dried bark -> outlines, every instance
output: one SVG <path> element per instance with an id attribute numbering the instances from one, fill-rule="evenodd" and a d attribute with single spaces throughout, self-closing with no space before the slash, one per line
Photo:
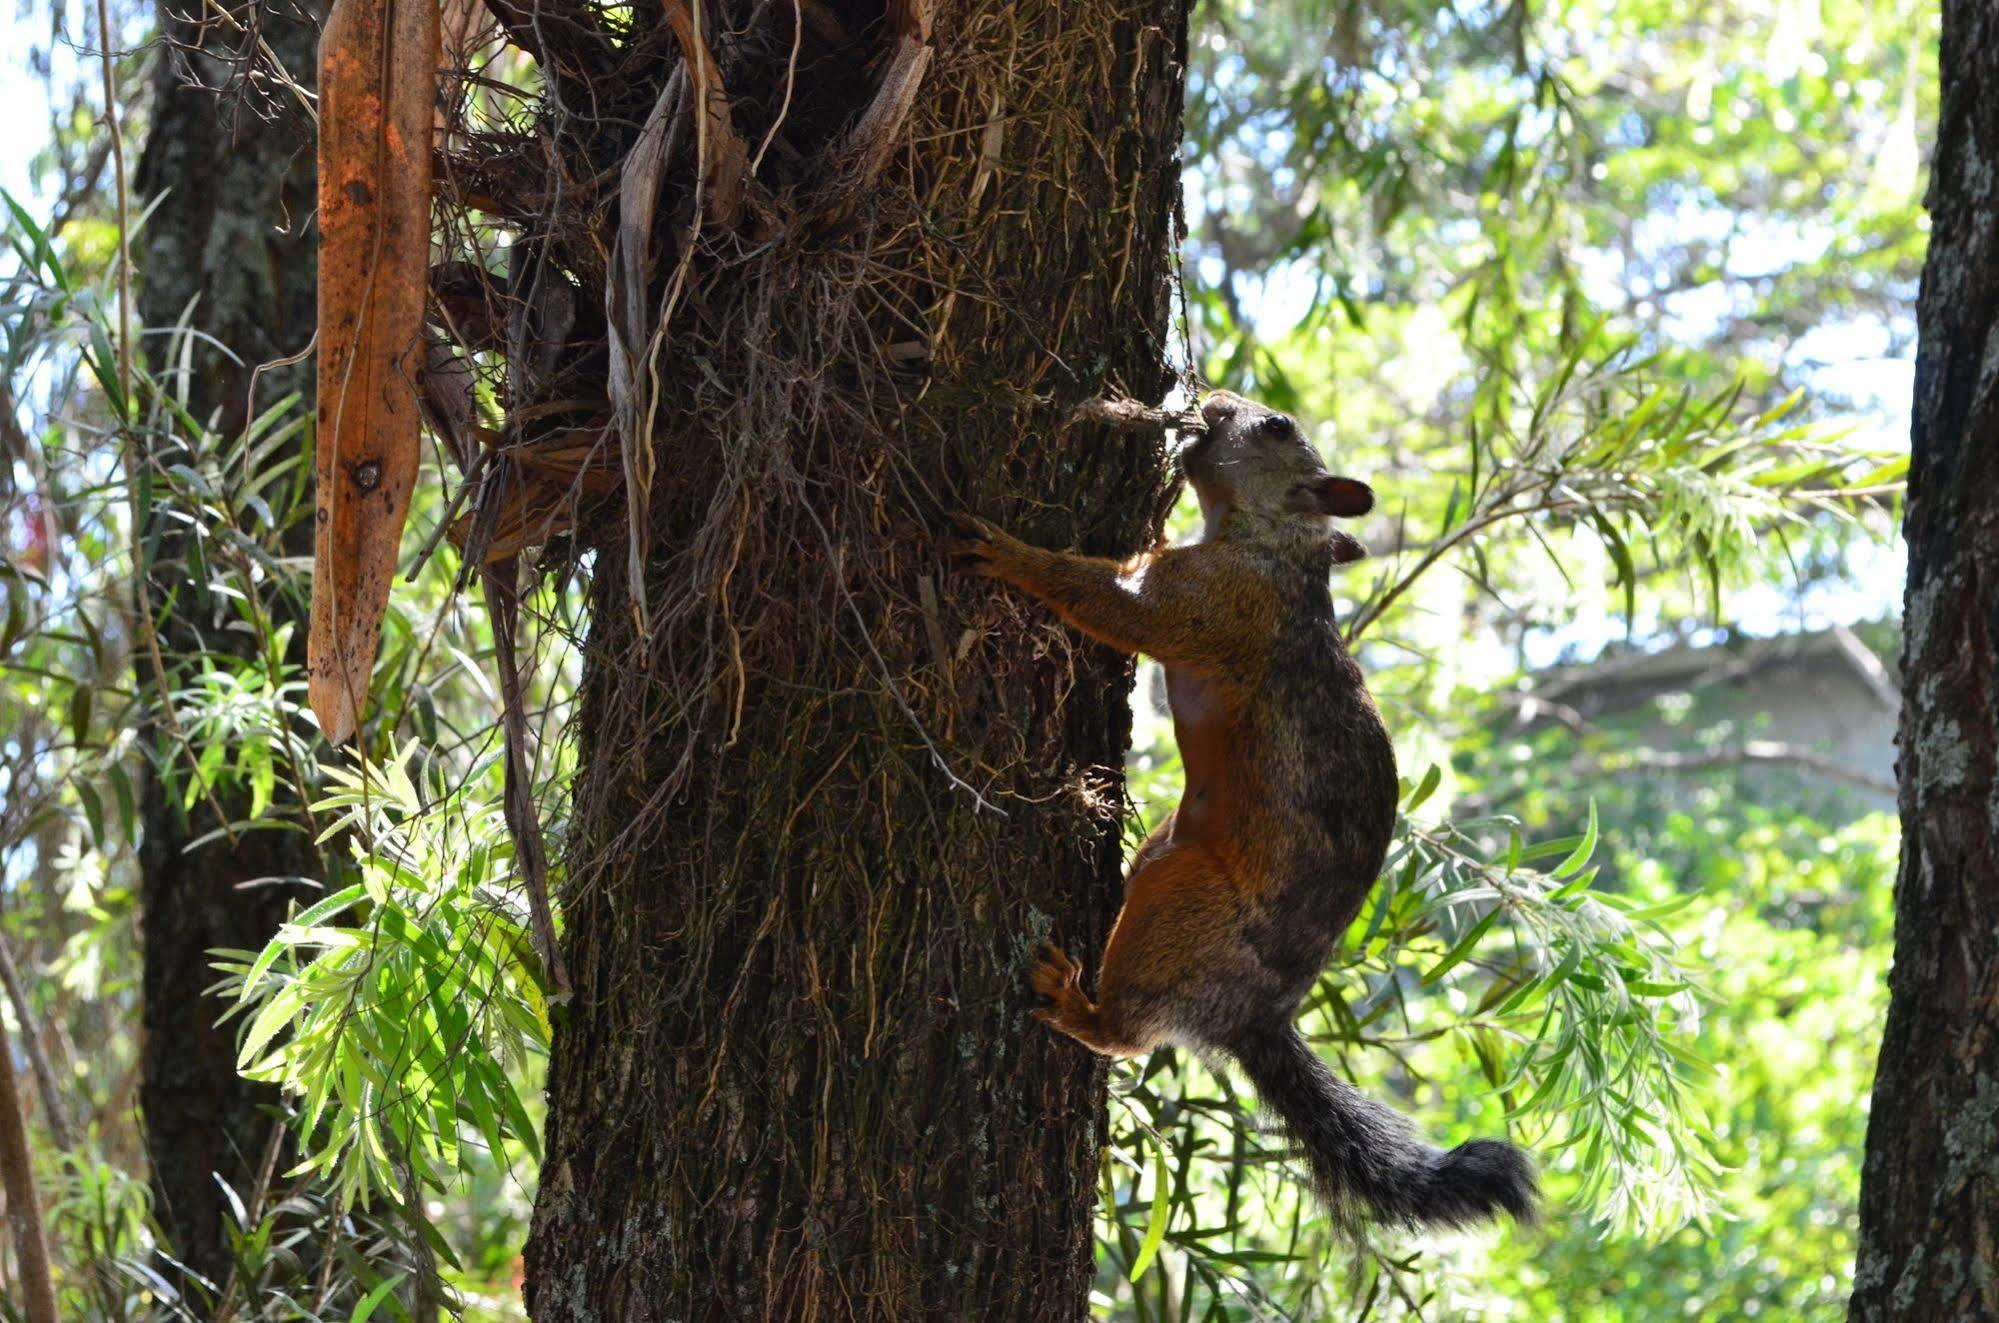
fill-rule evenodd
<path id="1" fill-rule="evenodd" d="M 644 460 L 626 463 L 628 526 L 606 508 L 576 521 L 576 538 L 598 553 L 564 898 L 573 1002 L 556 1026 L 545 1165 L 527 1257 L 526 1300 L 535 1319 L 1063 1319 L 1086 1314 L 1106 1070 L 1029 1019 L 1028 966 L 1045 936 L 1099 950 L 1117 901 L 1129 665 L 982 584 L 950 579 L 940 547 L 950 509 L 976 509 L 1043 543 L 1127 555 L 1156 535 L 1168 479 L 1161 440 L 1071 416 L 1091 396 L 1163 397 L 1186 15 L 1180 2 L 1030 3 L 807 7 L 804 39 L 873 43 L 839 60 L 805 60 L 787 87 L 788 5 L 711 5 L 702 31 L 737 38 L 713 51 L 745 144 L 763 142 L 778 106 L 791 107 L 734 230 L 690 203 L 690 149 L 651 132 L 668 165 L 659 228 L 599 242 L 610 270 L 644 283 L 605 294 L 606 264 L 566 234 L 539 236 L 638 368 L 605 390 Z M 579 144 L 610 183 L 666 89 L 662 72 L 616 91 L 627 136 Z"/>
<path id="2" fill-rule="evenodd" d="M 316 535 L 309 652 L 309 700 L 329 741 L 343 745 L 359 728 L 421 452 L 417 380 L 424 367 L 422 338 L 430 244 L 431 143 L 441 47 L 437 0 L 334 0 L 321 46 L 320 247 Z"/>
<path id="3" fill-rule="evenodd" d="M 138 171 L 138 195 L 153 210 L 137 253 L 140 319 L 147 327 L 171 327 L 182 318 L 229 351 L 197 337 L 185 383 L 190 412 L 222 439 L 239 435 L 251 406 L 251 376 L 259 366 L 301 353 L 312 339 L 315 309 L 313 252 L 305 224 L 314 207 L 311 124 L 296 100 L 267 79 L 243 79 L 260 40 L 298 83 L 309 89 L 314 80 L 318 0 L 266 0 L 227 24 L 197 7 L 163 4 L 152 128 Z M 173 790 L 154 775 L 143 793 L 140 861 L 143 938 L 141 1092 L 155 1214 L 173 1256 L 220 1286 L 229 1270 L 221 1179 L 248 1191 L 267 1142 L 277 1091 L 242 1080 L 235 1070 L 234 1026 L 216 1026 L 225 1004 L 211 996 L 210 948 L 260 948 L 281 922 L 294 888 L 254 880 L 318 875 L 320 859 L 305 835 L 264 830 L 189 848 L 218 826 L 206 800 L 184 812 Z M 230 629 L 173 568 L 184 564 L 186 528 L 162 482 L 147 535 L 157 549 L 150 593 L 165 661 L 171 669 L 207 652 L 238 653 L 250 645 L 242 631 Z M 311 396 L 308 366 L 266 369 L 257 380 L 255 408 L 266 409 L 292 390 Z M 187 459 L 182 438 L 153 436 L 150 460 L 158 472 Z M 266 602 L 274 623 L 296 622 L 303 645 L 303 601 L 275 594 Z M 149 731 L 156 763 L 184 757 L 157 723 Z M 164 335 L 140 343 L 156 374 L 171 370 Z M 310 552 L 311 525 L 301 519 L 286 545 L 290 555 Z M 224 815 L 244 818 L 249 797 L 219 790 Z M 139 661 L 140 693 L 155 693 L 149 662 Z"/>
<path id="4" fill-rule="evenodd" d="M 1991 349 L 1999 332 L 1999 12 L 1986 0 L 1946 0 L 1943 11 L 1941 115 L 1928 202 L 1933 226 L 1918 306 L 1919 337 L 1909 491 L 1904 531 L 1909 551 L 1898 772 L 1904 847 L 1896 885 L 1896 941 L 1889 1013 L 1873 1097 L 1861 1198 L 1861 1237 L 1850 1318 L 1864 1321 L 1999 1318 L 1999 860 L 1999 357 Z"/>

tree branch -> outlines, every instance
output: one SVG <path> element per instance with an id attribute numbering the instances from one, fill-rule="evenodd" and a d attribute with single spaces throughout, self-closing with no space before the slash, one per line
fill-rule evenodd
<path id="1" fill-rule="evenodd" d="M 53 1070 L 42 1045 L 16 962 L 4 934 L 0 934 L 0 982 L 4 983 L 22 1037 L 24 1050 L 41 1096 L 45 1118 L 56 1147 L 66 1151 L 74 1148 L 74 1138 L 65 1112 Z"/>
<path id="2" fill-rule="evenodd" d="M 1780 763 L 1791 764 L 1869 792 L 1894 796 L 1898 788 L 1892 779 L 1874 776 L 1838 759 L 1794 744 L 1774 741 L 1750 741 L 1738 747 L 1695 753 L 1682 753 L 1642 749 L 1617 758 L 1598 760 L 1583 759 L 1571 763 L 1571 771 L 1584 776 L 1594 774 L 1627 775 L 1656 771 L 1687 773 L 1750 763 Z"/>
<path id="3" fill-rule="evenodd" d="M 58 1323 L 48 1249 L 27 1141 L 26 1126 L 15 1081 L 10 1043 L 4 1019 L 0 1019 L 0 1191 L 4 1192 L 7 1205 L 6 1220 L 11 1223 L 24 1313 L 28 1323 Z"/>

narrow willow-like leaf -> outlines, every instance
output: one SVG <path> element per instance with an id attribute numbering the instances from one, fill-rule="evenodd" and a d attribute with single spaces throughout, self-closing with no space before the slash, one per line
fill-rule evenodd
<path id="1" fill-rule="evenodd" d="M 1155 1148 L 1154 1185 L 1153 1201 L 1146 1231 L 1132 1265 L 1130 1280 L 1135 1283 L 1145 1275 L 1163 1242 L 1169 1219 L 1171 1182 L 1166 1160 L 1164 1144 Z"/>

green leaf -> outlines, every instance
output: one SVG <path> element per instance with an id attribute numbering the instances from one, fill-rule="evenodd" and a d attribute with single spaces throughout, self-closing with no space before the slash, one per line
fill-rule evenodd
<path id="1" fill-rule="evenodd" d="M 118 806 L 122 838 L 128 842 L 137 840 L 136 811 L 136 799 L 130 776 L 123 764 L 118 761 L 110 761 L 107 770 Z"/>
<path id="2" fill-rule="evenodd" d="M 256 1062 L 262 1050 L 279 1031 L 288 1025 L 305 1003 L 305 991 L 298 983 L 290 983 L 279 989 L 263 1007 L 247 1031 L 238 1055 L 239 1068 Z"/>
<path id="3" fill-rule="evenodd" d="M 94 687 L 88 683 L 77 683 L 72 690 L 69 708 L 69 720 L 72 738 L 80 749 L 89 743 Z"/>
<path id="4" fill-rule="evenodd" d="M 1434 793 L 1441 781 L 1441 767 L 1433 763 L 1428 766 L 1421 781 L 1411 793 L 1405 805 L 1405 812 L 1413 812 Z"/>
<path id="5" fill-rule="evenodd" d="M 398 1271 L 377 1284 L 370 1292 L 359 1301 L 349 1319 L 349 1323 L 365 1323 L 372 1316 L 376 1309 L 406 1277 L 406 1273 Z"/>
<path id="6" fill-rule="evenodd" d="M 298 942 L 298 934 L 317 925 L 362 898 L 362 887 L 345 887 L 299 911 L 265 943 L 249 973 L 245 975 L 240 996 L 247 1001 L 276 959 Z"/>
<path id="7" fill-rule="evenodd" d="M 1155 1189 L 1148 1225 L 1138 1251 L 1133 1261 L 1129 1278 L 1134 1284 L 1142 1278 L 1151 1265 L 1164 1239 L 1169 1219 L 1171 1182 L 1163 1144 L 1156 1144 L 1154 1174 Z"/>
<path id="8" fill-rule="evenodd" d="M 1463 934 L 1440 961 L 1424 974 L 1421 981 L 1426 986 L 1434 985 L 1458 965 L 1471 956 L 1479 941 L 1492 926 L 1501 912 L 1499 908 L 1495 907 Z"/>
<path id="9" fill-rule="evenodd" d="M 1910 463 L 1910 456 L 1906 454 L 1895 457 L 1842 486 L 1852 488 L 1874 488 L 1905 480 Z"/>
<path id="10" fill-rule="evenodd" d="M 72 777 L 72 784 L 86 817 L 93 842 L 100 851 L 105 849 L 107 844 L 103 811 L 100 797 L 89 783 L 79 777 Z"/>
<path id="11" fill-rule="evenodd" d="M 130 410 L 118 372 L 118 359 L 111 342 L 107 328 L 101 319 L 93 318 L 88 322 L 87 329 L 91 350 L 85 357 L 113 415 L 121 425 L 130 423 Z"/>
<path id="12" fill-rule="evenodd" d="M 1597 841 L 1599 825 L 1596 804 L 1594 798 L 1589 801 L 1587 825 L 1582 839 L 1571 853 L 1551 872 L 1555 878 L 1564 878 L 1584 865 L 1592 855 Z"/>

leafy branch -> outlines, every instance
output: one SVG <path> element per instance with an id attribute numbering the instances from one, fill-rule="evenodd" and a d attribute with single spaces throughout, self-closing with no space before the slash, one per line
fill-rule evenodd
<path id="1" fill-rule="evenodd" d="M 461 1147 L 479 1141 L 497 1158 L 517 1149 L 539 1159 L 539 1135 L 514 1083 L 532 1058 L 546 1053 L 548 1028 L 543 972 L 534 953 L 526 909 L 510 884 L 513 850 L 500 808 L 415 767 L 419 744 L 411 740 L 386 764 L 324 770 L 336 790 L 314 807 L 332 815 L 322 840 L 348 834 L 361 879 L 296 914 L 260 952 L 217 951 L 226 989 L 249 1016 L 238 1059 L 244 1075 L 278 1085 L 301 1100 L 298 1128 L 308 1152 L 299 1169 L 320 1172 L 348 1204 L 363 1205 L 383 1194 L 401 1198 L 405 1170 L 426 1188 L 443 1189 L 462 1166 Z"/>

